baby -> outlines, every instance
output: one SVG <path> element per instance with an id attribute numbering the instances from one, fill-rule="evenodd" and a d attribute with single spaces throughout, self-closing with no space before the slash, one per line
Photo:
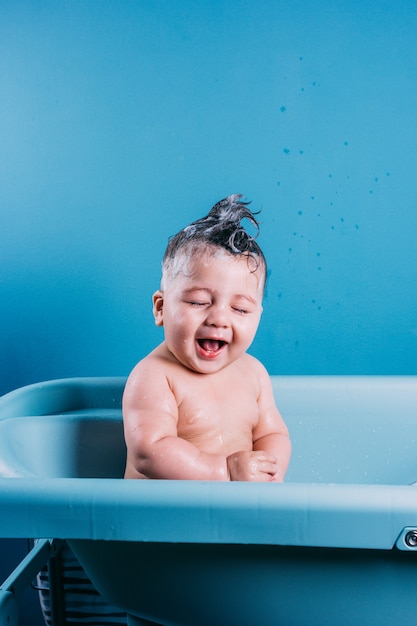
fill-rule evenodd
<path id="1" fill-rule="evenodd" d="M 164 341 L 135 366 L 128 379 L 123 398 L 123 412 L 127 457 L 125 478 L 216 480 L 282 482 L 290 459 L 291 447 L 287 428 L 275 404 L 270 377 L 261 363 L 246 352 L 254 338 L 260 321 L 266 276 L 266 262 L 260 247 L 241 225 L 243 219 L 249 220 L 258 231 L 258 222 L 240 195 L 232 195 L 214 205 L 207 216 L 187 226 L 169 241 L 163 260 L 161 288 L 153 294 L 153 312 L 156 325 L 164 327 Z"/>

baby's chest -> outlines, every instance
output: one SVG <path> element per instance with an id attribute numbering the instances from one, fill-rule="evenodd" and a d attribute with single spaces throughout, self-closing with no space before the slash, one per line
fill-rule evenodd
<path id="1" fill-rule="evenodd" d="M 179 407 L 178 420 L 178 434 L 187 439 L 216 437 L 231 438 L 245 434 L 249 435 L 256 424 L 258 419 L 258 406 L 254 395 L 241 390 L 239 394 L 221 393 L 211 390 L 210 393 L 201 392 L 195 396 L 191 395 L 185 396 L 183 401 Z"/>

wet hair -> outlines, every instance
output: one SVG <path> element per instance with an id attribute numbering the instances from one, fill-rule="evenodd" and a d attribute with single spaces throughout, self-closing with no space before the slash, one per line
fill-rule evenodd
<path id="1" fill-rule="evenodd" d="M 216 203 L 205 217 L 193 222 L 170 238 L 162 261 L 163 273 L 163 282 L 166 274 L 175 275 L 178 269 L 179 256 L 185 254 L 189 258 L 194 258 L 196 254 L 204 253 L 210 247 L 224 250 L 234 256 L 246 256 L 252 271 L 256 271 L 261 265 L 264 271 L 266 281 L 267 269 L 266 259 L 261 249 L 255 240 L 259 233 L 259 224 L 254 213 L 247 207 L 250 203 L 243 200 L 244 196 L 237 194 L 232 194 Z M 244 219 L 251 223 L 255 232 L 253 236 L 248 233 L 242 225 Z"/>

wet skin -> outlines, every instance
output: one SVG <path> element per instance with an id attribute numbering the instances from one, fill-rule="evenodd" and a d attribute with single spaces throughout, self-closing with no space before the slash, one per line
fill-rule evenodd
<path id="1" fill-rule="evenodd" d="M 150 478 L 282 481 L 289 461 L 290 447 L 287 429 L 275 405 L 269 376 L 261 363 L 246 352 L 256 333 L 262 312 L 263 268 L 254 269 L 245 256 L 236 257 L 222 251 L 191 261 L 167 282 L 164 291 L 158 290 L 153 297 L 153 309 L 156 324 L 164 327 L 165 340 L 136 366 L 129 377 L 123 400 L 123 409 L 128 456 L 125 477 L 130 478 Z"/>

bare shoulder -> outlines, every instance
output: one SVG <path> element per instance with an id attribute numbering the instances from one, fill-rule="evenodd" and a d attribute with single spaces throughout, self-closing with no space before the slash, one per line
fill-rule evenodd
<path id="1" fill-rule="evenodd" d="M 128 376 L 126 387 L 134 385 L 142 381 L 144 376 L 147 377 L 156 375 L 158 376 L 163 375 L 164 368 L 160 366 L 163 365 L 161 358 L 153 351 L 138 362 Z"/>
<path id="2" fill-rule="evenodd" d="M 158 347 L 136 364 L 128 377 L 123 396 L 123 402 L 124 406 L 137 403 L 139 400 L 143 400 L 155 394 L 165 392 L 169 386 L 169 373 L 172 366 L 168 358 L 166 358 L 163 351 Z"/>
<path id="3" fill-rule="evenodd" d="M 245 377 L 251 376 L 254 382 L 258 384 L 260 388 L 259 390 L 260 392 L 262 387 L 271 387 L 271 380 L 268 372 L 264 365 L 258 359 L 251 355 L 246 353 L 241 359 L 240 365 L 245 373 Z"/>

